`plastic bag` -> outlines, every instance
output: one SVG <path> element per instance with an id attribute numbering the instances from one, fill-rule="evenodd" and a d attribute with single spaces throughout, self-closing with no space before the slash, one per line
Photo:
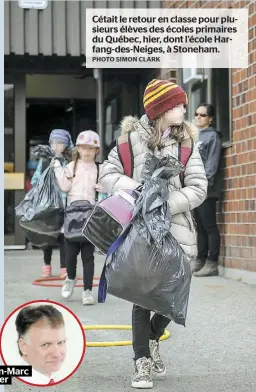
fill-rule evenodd
<path id="1" fill-rule="evenodd" d="M 106 267 L 106 277 L 108 293 L 131 302 L 165 316 L 179 324 L 185 325 L 190 288 L 191 278 L 190 260 L 176 240 L 170 233 L 171 215 L 168 203 L 169 192 L 168 187 L 169 178 L 178 175 L 183 166 L 173 157 L 167 157 L 160 159 L 148 155 L 142 174 L 144 181 L 143 189 L 134 209 L 132 224 L 128 232 L 123 238 L 123 243 L 114 251 L 111 261 Z"/>
<path id="2" fill-rule="evenodd" d="M 20 223 L 23 228 L 34 231 L 38 233 L 51 235 L 50 233 L 60 232 L 62 226 L 64 221 L 64 207 L 60 189 L 59 188 L 55 176 L 53 168 L 48 167 L 41 176 L 38 184 L 27 193 L 24 199 L 16 209 L 16 216 L 20 218 Z"/>
<path id="3" fill-rule="evenodd" d="M 133 213 L 132 223 L 137 229 L 140 235 L 146 240 L 148 244 L 161 242 L 162 238 L 169 233 L 171 225 L 171 215 L 168 202 L 169 194 L 169 179 L 178 175 L 183 168 L 183 165 L 175 158 L 171 156 L 167 156 L 160 159 L 151 154 L 147 154 L 145 163 L 142 170 L 141 175 L 143 186 L 141 190 L 139 198 L 136 203 Z"/>
<path id="4" fill-rule="evenodd" d="M 55 157 L 55 154 L 53 150 L 47 145 L 36 145 L 38 146 L 34 147 L 31 153 L 34 157 L 39 158 L 45 159 L 49 161 L 49 163 L 51 159 Z M 61 164 L 64 160 L 64 157 L 59 157 L 59 159 L 61 162 Z"/>
<path id="5" fill-rule="evenodd" d="M 19 219 L 19 222 L 25 231 L 26 235 L 30 240 L 29 232 L 38 233 L 36 234 L 44 235 L 43 246 L 47 243 L 47 235 L 49 238 L 49 244 L 59 237 L 64 221 L 64 206 L 60 188 L 55 177 L 54 170 L 50 165 L 42 174 L 37 184 L 26 194 L 24 199 L 15 209 L 16 215 Z M 49 147 L 40 145 L 36 147 L 32 154 L 38 157 L 50 158 L 55 155 Z M 37 246 L 40 246 L 40 240 L 38 236 L 31 235 L 33 238 L 37 237 L 37 241 L 31 243 Z"/>
<path id="6" fill-rule="evenodd" d="M 58 237 L 58 235 L 59 231 L 55 236 L 44 234 L 39 234 L 30 230 L 27 230 L 23 228 L 24 234 L 27 239 L 32 245 L 42 249 L 50 246 L 59 246 Z"/>

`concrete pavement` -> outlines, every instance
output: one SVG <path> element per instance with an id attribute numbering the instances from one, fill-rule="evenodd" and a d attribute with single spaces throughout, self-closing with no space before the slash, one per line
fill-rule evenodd
<path id="1" fill-rule="evenodd" d="M 168 329 L 171 333 L 171 338 L 161 343 L 161 351 L 167 366 L 167 375 L 165 380 L 155 382 L 154 391 L 159 392 L 256 392 L 256 287 L 218 277 L 211 278 L 193 278 L 186 328 L 171 323 Z M 109 295 L 106 303 L 90 307 L 83 307 L 81 303 L 81 288 L 77 288 L 71 300 L 63 301 L 60 296 L 60 288 L 48 288 L 32 286 L 31 281 L 39 276 L 42 262 L 42 251 L 7 251 L 5 255 L 5 316 L 23 303 L 37 299 L 50 299 L 64 304 L 70 307 L 84 324 L 131 324 L 131 304 Z M 108 348 L 88 348 L 84 361 L 78 371 L 67 381 L 59 385 L 51 387 L 51 392 L 106 392 L 125 392 L 132 391 L 130 384 L 133 351 L 131 347 L 112 347 Z M 102 341 L 127 340 L 131 338 L 131 331 L 99 331 L 87 331 L 87 341 Z M 31 387 L 13 379 L 13 385 L 4 387 L 7 392 L 42 391 L 46 388 Z M 96 276 L 100 275 L 104 258 L 96 255 Z M 58 251 L 56 250 L 53 257 L 53 268 L 58 273 Z M 81 275 L 81 263 L 79 259 L 79 271 Z"/>

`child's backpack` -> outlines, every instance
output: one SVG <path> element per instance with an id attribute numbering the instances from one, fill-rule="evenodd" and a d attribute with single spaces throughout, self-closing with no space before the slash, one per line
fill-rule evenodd
<path id="1" fill-rule="evenodd" d="M 117 149 L 119 157 L 120 162 L 121 162 L 124 169 L 124 174 L 131 178 L 133 177 L 134 164 L 134 160 L 132 147 L 131 140 L 131 131 L 127 133 L 120 136 L 117 140 Z M 179 143 L 179 147 L 178 158 L 185 168 L 188 161 L 193 151 L 193 142 L 191 138 L 186 139 Z M 180 180 L 183 188 L 184 186 L 184 170 L 180 174 Z"/>

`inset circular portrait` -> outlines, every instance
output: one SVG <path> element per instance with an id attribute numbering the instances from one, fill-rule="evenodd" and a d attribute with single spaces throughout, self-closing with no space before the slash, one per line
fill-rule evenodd
<path id="1" fill-rule="evenodd" d="M 2 328 L 0 338 L 0 344 L 1 356 L 4 364 L 8 366 L 30 366 L 31 376 L 26 373 L 18 373 L 18 379 L 33 386 L 51 386 L 63 382 L 76 372 L 80 365 L 84 357 L 86 349 L 86 339 L 82 324 L 76 316 L 71 310 L 59 303 L 53 301 L 43 300 L 39 300 L 26 303 L 14 310 L 5 321 Z"/>

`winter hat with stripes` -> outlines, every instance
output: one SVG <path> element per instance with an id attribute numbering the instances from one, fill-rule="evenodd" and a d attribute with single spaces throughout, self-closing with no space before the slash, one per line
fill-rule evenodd
<path id="1" fill-rule="evenodd" d="M 181 87 L 174 83 L 167 80 L 163 80 L 153 79 L 147 86 L 144 93 L 143 102 L 145 111 L 147 115 L 150 120 L 154 120 L 169 110 L 173 109 L 177 105 L 183 104 L 187 105 L 188 102 L 187 95 Z"/>

